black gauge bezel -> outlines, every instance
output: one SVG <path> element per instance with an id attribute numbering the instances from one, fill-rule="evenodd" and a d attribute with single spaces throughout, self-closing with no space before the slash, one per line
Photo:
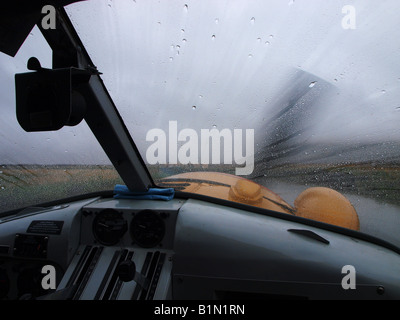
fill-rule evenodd
<path id="1" fill-rule="evenodd" d="M 95 238 L 98 243 L 108 246 L 112 246 L 117 244 L 128 230 L 128 224 L 126 220 L 121 213 L 116 210 L 112 209 L 106 209 L 97 213 L 93 221 L 92 226 L 92 231 Z M 105 218 L 110 219 L 121 220 L 123 225 L 122 228 L 123 229 L 111 231 L 108 235 L 100 233 L 98 228 L 99 226 L 99 220 Z"/>
<path id="2" fill-rule="evenodd" d="M 146 209 L 135 213 L 130 224 L 130 232 L 133 242 L 139 246 L 145 248 L 151 248 L 156 246 L 160 244 L 164 238 L 166 231 L 166 227 L 165 222 L 158 212 L 150 209 Z M 142 223 L 142 227 L 138 226 Z"/>

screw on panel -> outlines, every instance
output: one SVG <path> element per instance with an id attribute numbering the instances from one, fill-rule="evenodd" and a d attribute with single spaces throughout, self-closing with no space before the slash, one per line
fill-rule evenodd
<path id="1" fill-rule="evenodd" d="M 382 286 L 378 286 L 377 289 L 377 294 L 382 295 L 385 293 L 385 288 Z"/>

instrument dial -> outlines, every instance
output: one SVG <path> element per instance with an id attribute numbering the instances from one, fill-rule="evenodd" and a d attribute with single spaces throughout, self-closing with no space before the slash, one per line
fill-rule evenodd
<path id="1" fill-rule="evenodd" d="M 100 243 L 104 245 L 111 246 L 117 244 L 123 236 L 127 230 L 127 221 L 123 218 L 122 214 L 117 211 L 113 209 L 105 209 L 97 214 L 93 222 L 93 233 L 95 237 Z"/>
<path id="2" fill-rule="evenodd" d="M 142 247 L 148 248 L 153 247 L 159 244 L 162 240 L 164 236 L 165 232 L 165 225 L 164 220 L 160 217 L 158 213 L 152 210 L 144 210 L 137 213 L 133 218 L 131 222 L 130 229 L 131 234 L 133 241 L 137 244 Z"/>

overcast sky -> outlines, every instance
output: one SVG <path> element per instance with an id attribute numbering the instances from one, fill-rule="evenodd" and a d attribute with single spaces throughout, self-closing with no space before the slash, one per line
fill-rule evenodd
<path id="1" fill-rule="evenodd" d="M 143 156 L 150 143 L 144 140 L 149 129 L 158 128 L 168 131 L 168 121 L 177 121 L 178 129 L 191 128 L 199 132 L 203 129 L 255 129 L 256 150 L 262 150 L 267 145 L 292 137 L 298 132 L 296 143 L 322 142 L 328 144 L 343 142 L 367 143 L 400 140 L 400 32 L 397 25 L 400 20 L 400 2 L 396 0 L 381 1 L 369 0 L 348 1 L 292 0 L 251 1 L 247 0 L 155 1 L 149 0 L 81 1 L 66 8 L 99 71 Z M 26 71 L 26 60 L 33 55 L 38 56 L 43 65 L 51 66 L 50 55 L 38 31 L 34 29 L 15 59 L 0 54 L 1 81 L 0 102 L 4 115 L 0 120 L 0 163 L 90 162 L 107 162 L 105 155 L 100 150 L 85 123 L 73 128 L 66 127 L 59 132 L 27 134 L 16 126 L 13 84 L 14 73 Z M 341 11 L 346 4 L 355 8 L 355 29 L 344 29 L 341 22 L 346 15 Z M 286 107 L 289 112 L 278 116 Z M 49 145 L 53 151 L 47 152 Z"/>

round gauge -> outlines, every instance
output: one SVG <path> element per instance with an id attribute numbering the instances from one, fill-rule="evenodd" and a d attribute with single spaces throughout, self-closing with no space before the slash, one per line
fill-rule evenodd
<path id="1" fill-rule="evenodd" d="M 162 218 L 158 214 L 157 212 L 150 210 L 144 210 L 137 213 L 133 218 L 131 222 L 130 229 L 131 235 L 135 243 L 142 247 L 148 248 L 153 247 L 160 243 L 164 237 L 165 231 L 165 224 Z"/>
<path id="2" fill-rule="evenodd" d="M 93 232 L 95 237 L 100 243 L 105 245 L 110 246 L 117 244 L 120 240 L 127 230 L 127 222 L 122 216 L 122 214 L 113 209 L 105 209 L 97 214 L 93 222 Z"/>

